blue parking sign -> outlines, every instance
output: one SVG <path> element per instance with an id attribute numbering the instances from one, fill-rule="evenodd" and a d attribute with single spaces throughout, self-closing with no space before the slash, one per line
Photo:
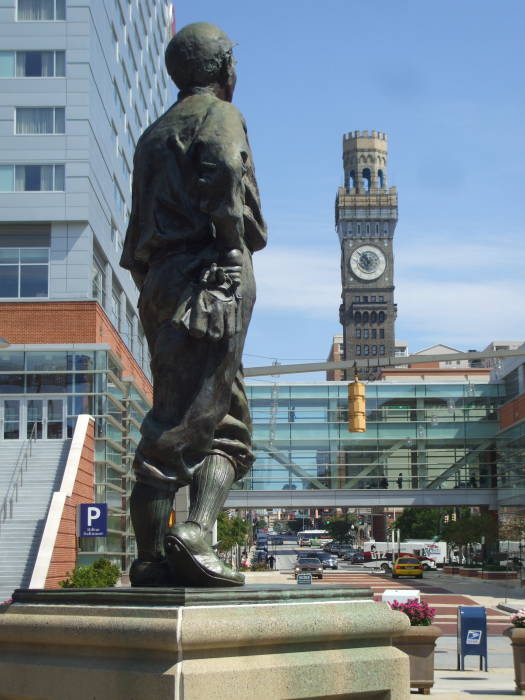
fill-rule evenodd
<path id="1" fill-rule="evenodd" d="M 86 503 L 84 504 L 79 504 L 79 527 L 78 532 L 80 537 L 107 537 L 107 503 Z"/>

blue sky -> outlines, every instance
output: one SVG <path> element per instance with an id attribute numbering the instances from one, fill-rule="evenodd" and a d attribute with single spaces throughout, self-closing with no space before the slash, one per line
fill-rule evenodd
<path id="1" fill-rule="evenodd" d="M 525 339 L 524 211 L 525 111 L 522 44 L 525 25 L 524 0 L 443 0 L 432 2 L 409 0 L 362 2 L 351 0 L 266 0 L 180 0 L 175 3 L 177 28 L 194 21 L 216 22 L 237 42 L 238 82 L 234 102 L 246 117 L 269 234 L 268 248 L 254 257 L 258 284 L 258 298 L 246 346 L 245 365 L 267 364 L 274 358 L 280 361 L 326 359 L 332 336 L 342 330 L 337 318 L 340 299 L 340 250 L 334 227 L 334 197 L 342 182 L 342 134 L 357 129 L 376 129 L 389 134 L 389 182 L 399 189 L 399 220 L 395 236 L 397 321 L 396 336 L 415 351 L 439 342 L 463 349 L 483 348 L 493 339 Z"/>

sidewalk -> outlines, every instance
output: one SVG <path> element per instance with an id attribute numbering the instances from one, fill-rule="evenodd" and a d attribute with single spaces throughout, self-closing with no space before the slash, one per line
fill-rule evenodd
<path id="1" fill-rule="evenodd" d="M 516 696 L 514 680 L 514 668 L 498 668 L 483 672 L 477 671 L 435 670 L 435 683 L 430 694 L 452 700 L 480 698 L 488 698 L 494 700 Z M 410 695 L 418 693 L 414 689 Z"/>

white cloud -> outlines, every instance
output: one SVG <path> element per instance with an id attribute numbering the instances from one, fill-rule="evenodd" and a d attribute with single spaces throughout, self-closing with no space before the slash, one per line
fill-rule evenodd
<path id="1" fill-rule="evenodd" d="M 398 305 L 397 336 L 409 342 L 413 349 L 437 342 L 480 348 L 493 339 L 522 339 L 525 335 L 525 277 L 523 273 L 523 251 L 518 247 L 487 245 L 429 245 L 422 242 L 398 252 L 396 258 L 396 286 L 395 299 Z M 339 306 L 341 289 L 339 257 L 320 249 L 299 250 L 274 246 L 254 257 L 258 290 L 257 308 L 268 312 L 293 313 L 295 317 L 333 319 Z"/>
<path id="2" fill-rule="evenodd" d="M 254 256 L 254 264 L 257 283 L 257 309 L 289 310 L 303 313 L 307 316 L 323 316 L 327 314 L 333 315 L 339 306 L 341 289 L 339 259 L 320 251 L 300 251 L 290 248 L 278 248 L 274 247 Z"/>

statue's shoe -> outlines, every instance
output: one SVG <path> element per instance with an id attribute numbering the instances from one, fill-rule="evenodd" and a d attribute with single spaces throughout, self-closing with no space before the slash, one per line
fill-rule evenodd
<path id="1" fill-rule="evenodd" d="M 189 522 L 175 525 L 170 529 L 165 538 L 165 547 L 166 559 L 170 568 L 174 573 L 179 572 L 193 587 L 212 587 L 243 586 L 245 581 L 244 575 L 235 572 L 220 559 L 206 541 L 198 524 Z"/>
<path id="2" fill-rule="evenodd" d="M 169 567 L 166 561 L 147 561 L 136 559 L 132 562 L 129 573 L 130 582 L 132 587 L 170 587 L 176 585 L 184 585 L 173 582 L 173 578 Z"/>

